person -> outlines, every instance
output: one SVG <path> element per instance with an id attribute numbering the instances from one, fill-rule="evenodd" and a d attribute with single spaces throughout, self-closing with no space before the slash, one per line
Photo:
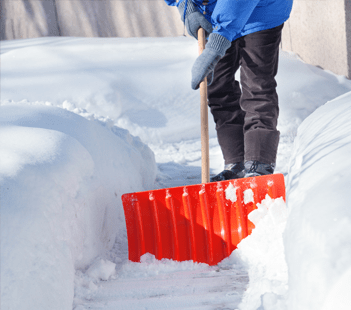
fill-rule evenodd
<path id="1" fill-rule="evenodd" d="M 191 85 L 192 89 L 198 89 L 201 81 L 208 75 L 208 103 L 215 122 L 218 141 L 224 158 L 224 171 L 211 178 L 211 182 L 216 181 L 271 174 L 274 172 L 279 138 L 279 132 L 277 128 L 277 120 L 279 111 L 275 77 L 278 69 L 279 46 L 281 41 L 281 35 L 284 23 L 289 17 L 292 7 L 292 0 L 165 0 L 168 5 L 177 6 L 182 19 L 189 34 L 197 39 L 197 30 L 201 27 L 205 30 L 207 41 L 204 51 L 196 60 L 192 68 L 192 78 Z M 240 66 L 240 84 L 235 78 L 235 74 Z"/>

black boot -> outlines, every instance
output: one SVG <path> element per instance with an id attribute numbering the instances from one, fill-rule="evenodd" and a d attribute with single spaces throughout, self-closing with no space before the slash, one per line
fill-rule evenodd
<path id="1" fill-rule="evenodd" d="M 224 170 L 225 171 L 223 171 L 217 175 L 211 178 L 210 177 L 210 182 L 216 182 L 226 180 L 234 179 L 243 178 L 245 174 L 245 169 L 244 164 L 243 162 L 239 162 L 237 163 L 229 164 L 225 165 Z"/>
<path id="2" fill-rule="evenodd" d="M 248 161 L 246 162 L 245 163 L 245 178 L 249 177 L 253 177 L 262 175 L 266 175 L 273 174 L 274 172 L 275 164 L 268 164 L 262 163 L 258 161 Z"/>

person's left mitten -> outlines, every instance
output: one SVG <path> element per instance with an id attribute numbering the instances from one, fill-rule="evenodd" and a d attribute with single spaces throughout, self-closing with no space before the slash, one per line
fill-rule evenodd
<path id="1" fill-rule="evenodd" d="M 227 49 L 231 46 L 231 42 L 224 37 L 216 33 L 211 33 L 208 41 L 203 52 L 199 55 L 194 64 L 192 68 L 192 77 L 191 86 L 194 90 L 198 89 L 200 84 L 204 79 L 207 76 L 213 72 L 216 65 L 219 61 L 225 54 Z M 208 82 L 209 86 L 212 82 L 212 78 Z"/>
<path id="2" fill-rule="evenodd" d="M 184 0 L 178 5 L 178 10 L 181 16 L 181 19 L 184 23 L 187 29 L 188 33 L 192 36 L 197 39 L 197 32 L 200 27 L 204 29 L 206 33 L 206 38 L 212 31 L 212 24 L 206 19 L 204 15 L 199 12 L 194 3 L 190 0 Z"/>

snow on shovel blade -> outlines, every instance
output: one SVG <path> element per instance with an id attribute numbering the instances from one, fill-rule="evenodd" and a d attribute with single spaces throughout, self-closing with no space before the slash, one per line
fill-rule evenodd
<path id="1" fill-rule="evenodd" d="M 240 241 L 251 233 L 255 225 L 248 220 L 247 215 L 256 208 L 256 204 L 261 202 L 267 194 L 273 199 L 281 197 L 285 200 L 285 190 L 284 177 L 281 173 L 272 175 L 202 184 L 132 193 L 123 195 L 122 199 L 125 215 L 128 239 L 129 261 L 140 262 L 140 257 L 146 253 L 151 253 L 158 259 L 166 258 L 178 261 L 190 260 L 214 265 L 230 255 Z"/>

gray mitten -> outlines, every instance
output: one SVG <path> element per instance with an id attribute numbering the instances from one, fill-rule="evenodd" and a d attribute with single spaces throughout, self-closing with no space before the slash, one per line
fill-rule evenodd
<path id="1" fill-rule="evenodd" d="M 192 77 L 191 86 L 194 90 L 198 89 L 201 82 L 207 76 L 212 73 L 212 78 L 214 69 L 219 60 L 224 56 L 226 51 L 231 45 L 230 41 L 224 37 L 216 33 L 211 33 L 208 41 L 203 52 L 196 60 L 192 68 Z M 208 81 L 208 85 L 212 84 L 212 79 Z"/>
<path id="2" fill-rule="evenodd" d="M 179 12 L 181 16 L 182 21 L 184 22 L 188 32 L 190 35 L 197 39 L 197 32 L 200 27 L 204 29 L 206 33 L 206 38 L 212 31 L 212 26 L 210 22 L 197 10 L 194 4 L 191 0 L 183 0 L 178 7 Z M 186 11 L 184 16 L 185 7 L 186 5 Z M 187 6 L 186 4 L 187 1 Z"/>

